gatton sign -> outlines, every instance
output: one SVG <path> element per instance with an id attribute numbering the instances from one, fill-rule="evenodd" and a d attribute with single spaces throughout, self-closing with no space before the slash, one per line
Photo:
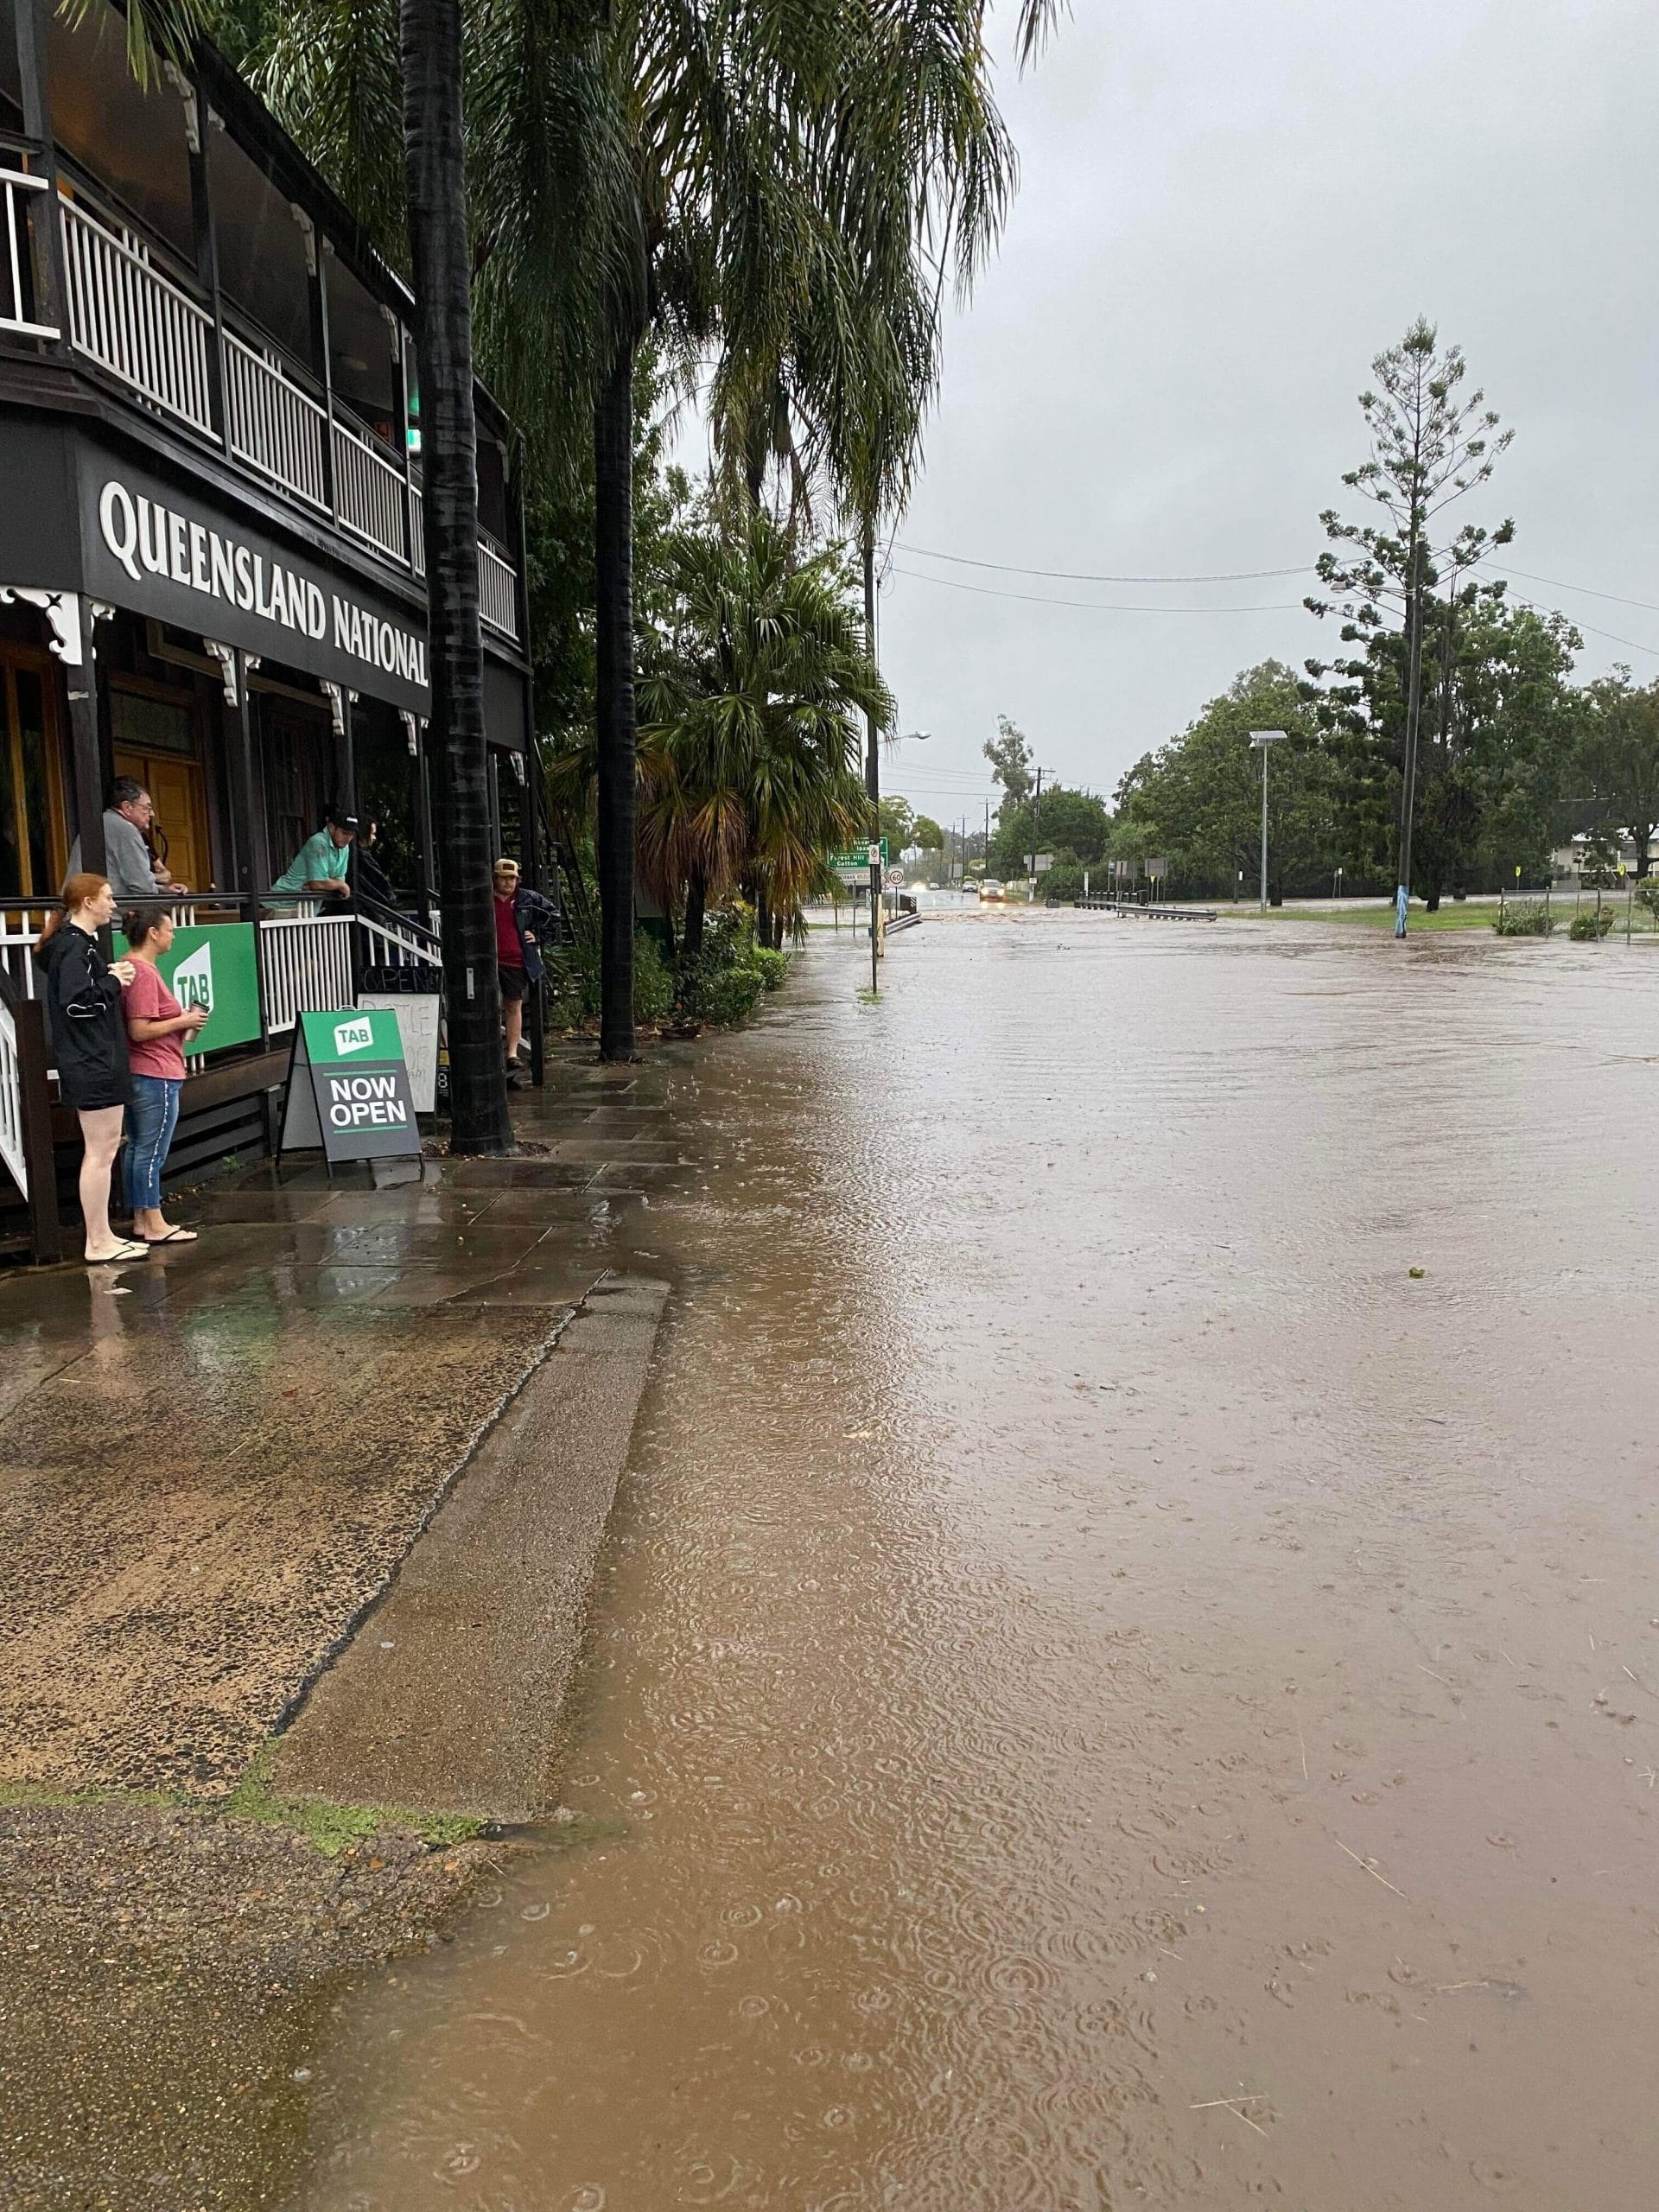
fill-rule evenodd
<path id="1" fill-rule="evenodd" d="M 402 609 L 389 614 L 365 594 L 312 565 L 296 561 L 276 543 L 125 467 L 115 472 L 98 455 L 82 461 L 83 542 L 88 588 L 92 594 L 425 715 L 429 707 L 428 646 Z"/>

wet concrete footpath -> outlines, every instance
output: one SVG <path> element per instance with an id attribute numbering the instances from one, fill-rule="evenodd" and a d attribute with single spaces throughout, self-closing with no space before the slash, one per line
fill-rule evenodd
<path id="1" fill-rule="evenodd" d="M 880 1006 L 861 1002 L 856 954 L 815 944 L 776 1014 L 676 1069 L 665 1090 L 690 1167 L 664 1169 L 618 1264 L 674 1285 L 607 1553 L 563 1796 L 575 1842 L 505 1859 L 436 1952 L 350 1981 L 319 2017 L 287 2201 L 310 2212 L 645 2212 L 715 2203 L 793 2212 L 1282 2205 L 1300 2212 L 1647 2212 L 1659 2183 L 1658 1588 L 1653 1568 L 1659 1006 L 1651 963 L 1618 950 L 1239 922 L 1166 932 L 1108 917 L 1024 914 L 931 921 L 893 945 Z"/>
<path id="2" fill-rule="evenodd" d="M 515 1099 L 525 1151 L 506 1161 L 429 1161 L 397 1183 L 301 1164 L 229 1172 L 172 1206 L 201 1236 L 123 1268 L 62 1268 L 0 1278 L 0 2204 L 214 2206 L 267 2201 L 303 2117 L 303 2049 L 332 1975 L 435 1940 L 455 1899 L 502 1849 L 474 1834 L 549 1809 L 556 1720 L 579 1645 L 595 1554 L 626 1453 L 666 1286 L 618 1271 L 617 1237 L 677 1153 L 659 1102 L 667 1068 L 600 1071 L 584 1047 L 556 1057 L 547 1091 Z"/>

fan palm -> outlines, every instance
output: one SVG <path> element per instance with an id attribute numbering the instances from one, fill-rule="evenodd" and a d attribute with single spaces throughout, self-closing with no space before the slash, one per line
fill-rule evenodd
<path id="1" fill-rule="evenodd" d="M 684 891 L 686 955 L 698 954 L 705 905 L 744 884 L 778 930 L 798 920 L 804 899 L 824 886 L 826 853 L 851 841 L 863 821 L 863 791 L 857 772 L 860 715 L 887 726 L 893 703 L 865 648 L 864 633 L 842 550 L 830 547 L 801 557 L 792 535 L 765 512 L 747 504 L 737 515 L 674 533 L 665 551 L 673 620 L 658 663 L 642 681 L 639 761 L 641 866 L 669 903 Z"/>

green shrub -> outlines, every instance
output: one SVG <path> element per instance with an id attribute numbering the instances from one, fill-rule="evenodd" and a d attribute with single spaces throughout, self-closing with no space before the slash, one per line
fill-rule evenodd
<path id="1" fill-rule="evenodd" d="M 557 953 L 549 966 L 550 1018 L 562 1026 L 573 1026 L 585 1020 L 597 1019 L 601 1011 L 601 957 L 597 943 L 582 940 Z M 674 1001 L 674 980 L 655 938 L 644 931 L 637 931 L 635 940 L 633 998 L 636 1021 L 655 1023 L 666 1018 Z"/>
<path id="2" fill-rule="evenodd" d="M 702 965 L 683 984 L 682 1002 L 689 1014 L 709 1023 L 731 1026 L 743 1021 L 752 1011 L 765 986 L 760 967 L 747 963 L 710 968 Z"/>
<path id="3" fill-rule="evenodd" d="M 759 971 L 765 989 L 769 992 L 778 990 L 785 980 L 789 963 L 789 956 L 785 950 L 759 948 L 752 955 L 753 964 Z"/>
<path id="4" fill-rule="evenodd" d="M 1586 909 L 1573 918 L 1568 931 L 1570 939 L 1576 942 L 1596 941 L 1605 937 L 1613 926 L 1615 910 L 1610 906 L 1603 908 L 1599 913 L 1592 909 Z"/>
<path id="5" fill-rule="evenodd" d="M 665 1019 L 672 1008 L 675 996 L 674 978 L 655 937 L 642 931 L 635 935 L 633 992 L 635 1020 L 653 1024 Z"/>
<path id="6" fill-rule="evenodd" d="M 1555 918 L 1543 901 L 1508 902 L 1492 925 L 1496 934 L 1507 937 L 1551 935 L 1555 926 Z"/>

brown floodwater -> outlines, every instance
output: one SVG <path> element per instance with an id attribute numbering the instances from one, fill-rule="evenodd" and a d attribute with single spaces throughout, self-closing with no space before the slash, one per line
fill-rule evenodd
<path id="1" fill-rule="evenodd" d="M 667 1178 L 627 1235 L 677 1287 L 597 1593 L 591 1656 L 563 1795 L 578 1841 L 508 1859 L 444 1950 L 357 1987 L 313 2063 L 309 2212 L 659 2212 L 681 2205 L 923 2212 L 1282 2204 L 1302 2212 L 1647 2212 L 1659 2196 L 1659 1614 L 1653 1442 L 1659 1427 L 1659 974 L 1652 952 L 1226 920 L 1207 928 L 1017 912 L 932 921 L 893 944 L 878 1007 L 847 940 L 813 947 L 782 1006 L 740 1039 L 696 1050 L 667 1083 L 694 1170 Z"/>

